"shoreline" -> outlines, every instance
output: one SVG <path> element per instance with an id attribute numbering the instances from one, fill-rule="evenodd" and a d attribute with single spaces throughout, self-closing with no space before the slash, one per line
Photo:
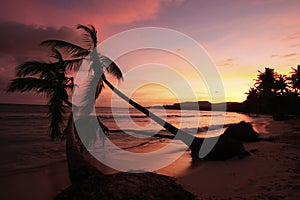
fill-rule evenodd
<path id="1" fill-rule="evenodd" d="M 273 142 L 262 141 L 254 143 L 248 143 L 244 145 L 247 151 L 254 149 L 258 150 L 250 155 L 252 156 L 240 160 L 236 158 L 220 162 L 214 162 L 202 161 L 187 174 L 177 179 L 179 183 L 183 185 L 188 190 L 197 195 L 199 199 L 293 199 L 297 200 L 300 196 L 300 170 L 299 145 L 300 139 L 297 137 L 300 136 L 300 118 L 291 120 L 278 122 L 273 120 L 266 126 L 267 131 L 273 136 L 277 136 L 279 138 Z"/>
<path id="2" fill-rule="evenodd" d="M 267 133 L 260 133 L 264 136 L 276 136 L 278 139 L 273 142 L 267 142 L 263 141 L 255 143 L 248 143 L 244 145 L 247 151 L 257 149 L 248 157 L 241 160 L 234 158 L 224 161 L 212 161 L 200 160 L 193 163 L 188 151 L 176 161 L 167 167 L 155 172 L 172 177 L 180 184 L 189 191 L 196 195 L 200 199 L 296 199 L 300 198 L 300 160 L 298 155 L 300 150 L 299 144 L 300 128 L 300 118 L 284 121 L 264 120 L 254 122 L 254 125 L 260 130 L 266 129 Z M 22 170 L 21 173 L 1 175 L 1 199 L 51 199 L 64 189 L 70 185 L 66 160 L 49 165 L 42 166 L 35 169 L 30 169 Z"/>

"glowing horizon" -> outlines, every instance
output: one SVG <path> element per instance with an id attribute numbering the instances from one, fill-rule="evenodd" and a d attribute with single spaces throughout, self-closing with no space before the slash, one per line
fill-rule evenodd
<path id="1" fill-rule="evenodd" d="M 2 14 L 0 21 L 0 39 L 2 46 L 0 50 L 0 72 L 1 94 L 0 103 L 17 103 L 46 104 L 45 98 L 34 96 L 30 93 L 22 94 L 5 92 L 7 84 L 14 76 L 14 68 L 26 60 L 49 60 L 47 50 L 39 46 L 40 42 L 47 39 L 62 39 L 77 43 L 80 43 L 79 33 L 74 28 L 78 23 L 85 24 L 94 24 L 98 31 L 98 37 L 100 42 L 117 33 L 134 28 L 152 26 L 169 28 L 182 32 L 195 40 L 204 47 L 217 67 L 223 82 L 227 102 L 243 102 L 246 97 L 246 93 L 253 84 L 258 70 L 262 70 L 266 67 L 275 68 L 276 72 L 288 75 L 292 67 L 296 67 L 300 62 L 300 12 L 299 14 L 300 4 L 297 0 L 236 1 L 228 2 L 223 0 L 210 2 L 175 0 L 135 1 L 126 2 L 122 1 L 112 5 L 108 0 L 88 2 L 74 1 L 72 7 L 65 1 L 40 1 L 31 0 L 24 2 L 16 2 L 12 1 L 2 3 L 0 10 Z M 136 84 L 150 76 L 156 76 L 156 71 L 145 71 L 135 75 L 126 77 L 126 73 L 131 69 L 144 64 L 159 63 L 164 64 L 188 77 L 192 84 L 196 97 L 185 96 L 184 101 L 211 101 L 203 77 L 195 75 L 192 70 L 186 71 L 188 65 L 185 61 L 169 56 L 165 52 L 155 51 L 133 52 L 121 57 L 117 62 L 125 75 L 125 81 L 118 84 L 113 80 L 121 90 L 125 92 L 134 88 Z M 143 105 L 148 106 L 155 104 L 170 104 L 178 102 L 173 93 L 156 84 L 149 84 L 139 88 L 132 94 L 132 98 Z M 109 105 L 111 93 L 107 88 L 101 96 L 98 105 Z M 180 87 L 180 83 L 173 82 L 173 87 Z M 178 51 L 186 50 L 178 45 Z M 30 14 L 26 10 L 31 10 Z"/>

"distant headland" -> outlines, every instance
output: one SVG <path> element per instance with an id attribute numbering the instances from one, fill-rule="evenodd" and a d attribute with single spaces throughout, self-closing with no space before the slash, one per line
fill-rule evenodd
<path id="1" fill-rule="evenodd" d="M 226 106 L 226 111 L 231 112 L 238 112 L 245 113 L 246 111 L 246 107 L 244 103 L 234 102 L 227 102 L 215 103 L 211 103 L 208 101 L 197 101 L 195 102 L 189 102 L 175 103 L 171 105 L 163 105 L 162 107 L 166 109 L 183 110 L 194 110 L 213 111 L 211 110 L 218 111 L 224 111 L 224 107 Z M 153 106 L 153 108 L 162 108 L 158 106 L 157 106 Z"/>

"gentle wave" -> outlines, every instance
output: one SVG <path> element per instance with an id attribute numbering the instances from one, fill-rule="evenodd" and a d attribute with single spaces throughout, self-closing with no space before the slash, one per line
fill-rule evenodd
<path id="1" fill-rule="evenodd" d="M 2 116 L 1 115 L 0 120 L 26 120 L 31 119 L 29 120 L 40 119 L 47 119 L 47 116 L 35 115 L 29 115 L 25 116 L 19 115 L 11 115 L 7 116 Z"/>
<path id="2" fill-rule="evenodd" d="M 199 127 L 189 128 L 185 128 L 179 129 L 188 133 L 200 133 L 207 132 L 209 130 L 218 130 L 226 128 L 234 123 L 228 123 L 230 124 L 226 124 L 222 125 L 223 124 L 207 126 Z M 125 129 L 121 130 L 111 130 L 111 133 L 126 132 L 134 132 L 142 134 L 149 135 L 154 132 L 158 132 L 158 130 L 145 130 L 141 131 L 141 130 L 128 129 Z M 165 129 L 163 129 L 159 131 L 161 131 L 165 133 L 167 133 L 169 132 Z"/>
<path id="3" fill-rule="evenodd" d="M 121 118 L 126 118 L 124 119 L 129 118 L 150 118 L 146 116 L 135 115 L 131 116 L 125 115 L 121 115 L 113 116 L 111 115 L 107 116 L 101 115 L 96 116 L 99 118 L 106 119 Z M 165 117 L 172 118 L 191 118 L 196 116 L 192 115 L 187 115 L 183 116 L 179 115 L 169 115 L 165 116 L 160 116 L 158 117 L 165 118 Z"/>

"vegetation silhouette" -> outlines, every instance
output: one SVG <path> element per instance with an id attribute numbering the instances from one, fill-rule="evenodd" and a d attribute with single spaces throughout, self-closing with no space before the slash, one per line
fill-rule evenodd
<path id="1" fill-rule="evenodd" d="M 244 103 L 246 106 L 246 112 L 268 114 L 272 114 L 276 120 L 282 120 L 288 118 L 288 115 L 298 115 L 300 110 L 300 86 L 299 82 L 300 78 L 300 65 L 298 65 L 296 70 L 294 67 L 290 75 L 284 75 L 276 73 L 274 69 L 270 68 L 265 68 L 264 72 L 259 71 L 254 87 L 251 87 L 247 93 L 247 98 Z"/>
<path id="2" fill-rule="evenodd" d="M 76 130 L 74 130 L 73 114 L 71 113 L 66 127 L 64 131 L 66 135 L 66 150 L 69 174 L 72 185 L 54 199 L 90 199 L 94 198 L 115 199 L 139 199 L 142 197 L 149 199 L 197 199 L 194 195 L 184 189 L 173 180 L 166 176 L 158 175 L 153 173 L 137 174 L 120 173 L 112 175 L 105 175 L 83 157 L 78 148 L 78 141 L 75 139 L 76 135 Z M 17 67 L 17 71 L 16 75 L 18 78 L 13 79 L 8 87 L 9 92 L 21 91 L 19 92 L 31 91 L 40 94 L 45 94 L 49 100 L 49 109 L 48 114 L 50 121 L 51 138 L 60 138 L 63 134 L 64 115 L 66 114 L 66 107 L 76 106 L 69 101 L 69 96 L 72 92 L 74 87 L 73 77 L 66 76 L 69 71 L 78 70 L 83 58 L 78 58 L 71 60 L 64 60 L 59 51 L 55 47 L 51 47 L 54 55 L 52 56 L 59 61 L 51 63 L 32 61 L 24 63 Z M 112 74 L 118 78 L 122 77 L 121 71 L 115 66 L 109 65 L 100 69 Z M 92 77 L 91 82 L 97 80 L 98 85 L 95 99 L 99 96 L 103 87 L 102 81 Z M 93 26 L 91 29 L 85 26 L 79 25 L 77 29 L 84 29 L 93 38 L 93 32 L 88 30 L 94 30 Z M 143 193 L 136 192 L 139 188 Z M 149 181 L 154 184 L 148 184 Z"/>
<path id="3" fill-rule="evenodd" d="M 76 28 L 85 30 L 84 39 L 87 43 L 85 48 L 62 40 L 47 40 L 41 43 L 43 45 L 49 46 L 53 48 L 62 48 L 64 51 L 69 53 L 71 57 L 78 59 L 86 59 L 88 56 L 92 63 L 89 70 L 93 72 L 93 77 L 90 82 L 90 90 L 87 91 L 87 95 L 86 103 L 84 107 L 88 108 L 86 114 L 87 116 L 93 107 L 94 107 L 95 99 L 90 97 L 95 94 L 95 98 L 99 95 L 105 83 L 112 91 L 125 101 L 163 127 L 187 145 L 191 151 L 191 155 L 198 158 L 200 149 L 205 139 L 201 138 L 195 137 L 181 130 L 162 119 L 149 110 L 128 97 L 107 80 L 103 69 L 111 73 L 121 80 L 122 78 L 121 72 L 115 63 L 107 57 L 99 54 L 96 49 L 98 40 L 97 37 L 97 31 L 92 25 L 91 27 L 80 25 Z M 218 140 L 218 141 L 211 151 L 205 158 L 212 160 L 223 160 L 238 155 L 243 158 L 245 151 L 242 145 L 239 141 L 234 141 L 228 136 L 223 136 L 219 137 L 209 138 L 213 144 Z M 93 84 L 97 84 L 96 95 L 92 88 Z M 87 138 L 84 144 L 90 144 L 89 138 Z M 91 140 L 96 136 L 90 136 Z M 82 123 L 86 123 L 85 118 Z M 232 148 L 225 148 L 230 147 Z"/>
<path id="4" fill-rule="evenodd" d="M 66 151 L 70 177 L 73 186 L 68 189 L 63 194 L 58 196 L 58 199 L 69 198 L 70 191 L 74 191 L 74 186 L 79 192 L 81 187 L 85 188 L 91 180 L 96 182 L 101 179 L 108 183 L 118 177 L 122 176 L 129 180 L 136 181 L 141 183 L 145 177 L 157 180 L 157 175 L 148 172 L 144 177 L 140 175 L 124 175 L 127 173 L 119 173 L 118 175 L 108 176 L 103 174 L 87 161 L 84 158 L 78 149 L 78 141 L 76 141 L 76 130 L 74 130 L 73 114 L 71 112 L 66 129 L 63 132 L 64 116 L 66 113 L 66 107 L 77 107 L 69 101 L 69 96 L 72 92 L 75 85 L 72 77 L 66 76 L 72 71 L 78 71 L 79 67 L 84 59 L 90 59 L 92 64 L 90 66 L 91 77 L 85 99 L 84 114 L 84 120 L 88 119 L 88 115 L 95 103 L 95 99 L 99 96 L 105 84 L 114 92 L 124 100 L 141 112 L 152 119 L 181 140 L 188 145 L 191 150 L 192 157 L 198 158 L 200 149 L 205 139 L 195 137 L 177 128 L 171 124 L 165 121 L 144 107 L 128 97 L 110 83 L 106 78 L 106 73 L 110 73 L 118 79 L 122 81 L 122 73 L 118 66 L 110 59 L 98 53 L 96 49 L 97 43 L 97 33 L 95 28 L 91 26 L 78 25 L 77 29 L 84 30 L 84 35 L 85 47 L 59 40 L 46 40 L 40 44 L 51 47 L 53 53 L 52 57 L 57 61 L 50 63 L 32 61 L 24 63 L 17 67 L 17 78 L 13 79 L 8 88 L 10 92 L 18 91 L 23 92 L 28 91 L 32 91 L 38 94 L 45 94 L 49 100 L 49 109 L 48 114 L 50 121 L 51 138 L 60 138 L 66 132 Z M 230 134 L 224 134 L 219 137 L 215 137 L 207 139 L 214 141 L 219 139 L 212 150 L 205 158 L 212 160 L 224 160 L 237 155 L 243 157 L 249 154 L 244 148 L 240 140 Z M 286 85 L 285 76 L 280 76 L 277 82 L 276 82 L 274 70 L 268 69 L 265 73 L 261 73 L 258 78 L 255 88 L 251 89 L 250 101 L 261 96 L 271 99 L 274 98 L 273 82 L 277 83 L 276 91 L 280 91 L 280 95 L 287 92 Z M 192 199 L 194 196 L 182 189 L 169 179 L 167 177 L 159 179 L 167 181 L 168 188 L 173 188 L 177 191 L 181 191 L 182 195 Z M 299 69 L 291 75 L 294 86 L 295 84 L 294 92 L 299 93 Z M 68 54 L 64 57 L 73 58 L 69 60 L 64 58 L 60 51 Z M 91 89 L 93 85 L 96 85 L 96 90 Z M 150 190 L 149 186 L 145 185 L 145 189 Z M 244 129 L 238 129 L 242 132 L 248 131 Z M 87 195 L 93 195 L 92 192 Z M 96 133 L 96 127 L 94 132 Z"/>
<path id="5" fill-rule="evenodd" d="M 32 91 L 38 94 L 44 94 L 48 99 L 48 103 L 49 107 L 48 112 L 48 116 L 50 119 L 50 125 L 51 135 L 50 133 L 52 139 L 56 138 L 62 135 L 64 116 L 65 111 L 66 113 L 66 106 L 72 107 L 73 106 L 69 99 L 69 93 L 74 89 L 73 77 L 66 77 L 67 72 L 78 69 L 80 65 L 81 59 L 63 60 L 60 52 L 56 49 L 52 48 L 53 55 L 51 56 L 58 60 L 52 63 L 41 62 L 37 61 L 32 61 L 26 62 L 18 66 L 17 69 L 16 75 L 18 78 L 13 79 L 8 87 L 8 92 L 16 92 L 14 91 L 25 92 Z"/>

